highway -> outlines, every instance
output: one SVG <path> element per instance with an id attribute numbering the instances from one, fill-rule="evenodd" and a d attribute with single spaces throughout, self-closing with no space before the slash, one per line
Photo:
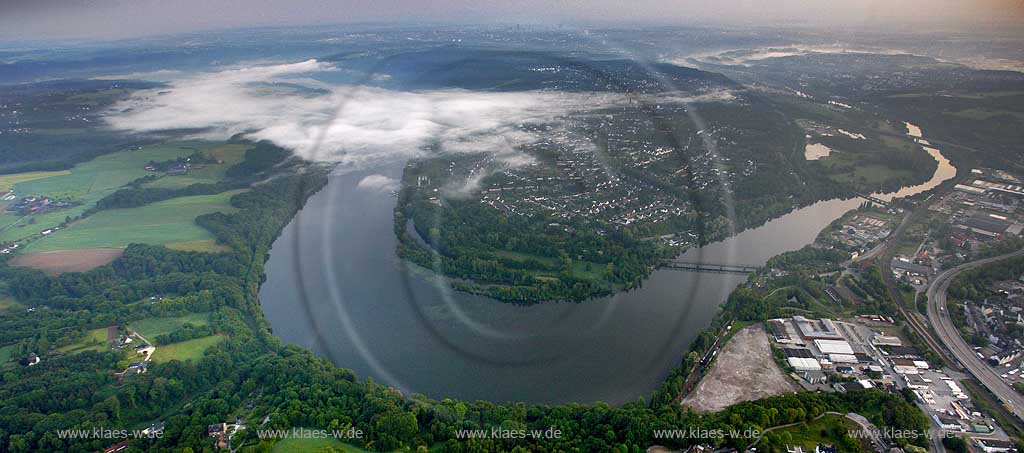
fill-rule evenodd
<path id="1" fill-rule="evenodd" d="M 949 316 L 946 306 L 948 288 L 956 276 L 966 270 L 1010 258 L 1024 255 L 1024 249 L 1011 253 L 966 263 L 945 271 L 933 280 L 927 291 L 928 309 L 928 318 L 939 339 L 964 367 L 1004 404 L 1007 410 L 1019 418 L 1024 420 L 1024 397 L 999 377 L 996 372 L 979 358 L 972 347 L 963 339 Z"/>

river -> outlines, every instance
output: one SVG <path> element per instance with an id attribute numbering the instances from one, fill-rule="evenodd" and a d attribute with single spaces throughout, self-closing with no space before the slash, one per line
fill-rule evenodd
<path id="1" fill-rule="evenodd" d="M 260 295 L 262 306 L 275 334 L 286 342 L 301 345 L 341 366 L 408 393 L 417 391 L 433 398 L 550 403 L 606 401 L 615 405 L 649 395 L 680 360 L 696 334 L 708 325 L 731 290 L 747 279 L 742 275 L 700 274 L 668 270 L 658 270 L 638 289 L 583 303 L 548 303 L 526 306 L 499 303 L 489 299 L 451 291 L 438 277 L 405 264 L 395 256 L 396 239 L 392 229 L 394 198 L 386 192 L 360 189 L 356 184 L 369 173 L 335 174 L 325 189 L 312 197 L 273 245 Z M 805 207 L 723 241 L 687 251 L 679 258 L 696 261 L 761 265 L 772 256 L 808 245 L 825 226 L 862 201 L 833 199 Z M 875 194 L 884 200 L 923 192 L 954 176 L 956 171 L 936 148 L 926 148 L 941 163 L 931 181 L 890 194 Z M 402 165 L 373 172 L 399 178 Z"/>

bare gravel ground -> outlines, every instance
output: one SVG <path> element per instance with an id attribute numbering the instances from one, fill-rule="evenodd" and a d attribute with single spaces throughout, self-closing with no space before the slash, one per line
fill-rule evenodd
<path id="1" fill-rule="evenodd" d="M 734 404 L 745 401 L 756 400 L 775 395 L 797 391 L 798 387 L 779 368 L 774 361 L 769 340 L 761 324 L 757 324 L 743 329 L 732 337 L 718 355 L 709 372 L 692 392 L 683 399 L 682 404 L 692 408 L 698 412 L 716 412 Z"/>

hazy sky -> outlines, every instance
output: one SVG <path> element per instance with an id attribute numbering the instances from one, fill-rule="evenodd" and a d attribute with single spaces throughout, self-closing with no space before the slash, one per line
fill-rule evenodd
<path id="1" fill-rule="evenodd" d="M 33 39 L 80 36 L 123 37 L 250 26 L 318 24 L 369 21 L 573 23 L 632 22 L 682 23 L 781 24 L 876 26 L 890 26 L 901 23 L 926 23 L 957 26 L 978 30 L 991 25 L 1024 25 L 1024 0 L 591 0 L 333 0 L 0 0 L 0 36 Z"/>

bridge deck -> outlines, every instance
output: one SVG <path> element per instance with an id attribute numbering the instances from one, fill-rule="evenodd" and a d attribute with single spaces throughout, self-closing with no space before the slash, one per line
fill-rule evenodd
<path id="1" fill-rule="evenodd" d="M 747 274 L 757 271 L 761 267 L 748 265 L 736 264 L 703 263 L 672 260 L 664 260 L 659 263 L 659 268 L 663 268 L 677 270 L 695 272 L 724 273 Z"/>

